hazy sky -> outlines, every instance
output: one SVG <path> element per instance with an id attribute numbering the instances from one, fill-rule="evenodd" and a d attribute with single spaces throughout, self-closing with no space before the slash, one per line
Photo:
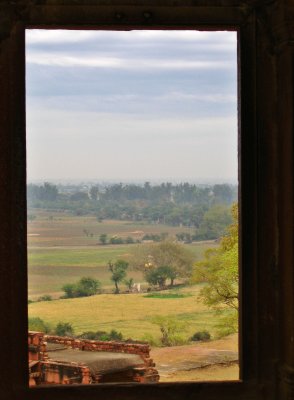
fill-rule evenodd
<path id="1" fill-rule="evenodd" d="M 94 31 L 28 30 L 26 36 L 27 140 L 28 180 L 80 179 L 85 180 L 146 180 L 237 181 L 237 81 L 236 32 L 160 31 L 134 31 L 126 32 Z"/>

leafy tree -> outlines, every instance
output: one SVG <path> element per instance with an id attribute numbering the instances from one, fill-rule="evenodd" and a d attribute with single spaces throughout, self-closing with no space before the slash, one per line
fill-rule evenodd
<path id="1" fill-rule="evenodd" d="M 71 324 L 66 322 L 65 323 L 59 322 L 56 326 L 55 330 L 55 334 L 59 336 L 70 336 L 70 337 L 74 336 L 74 330 Z"/>
<path id="2" fill-rule="evenodd" d="M 112 244 L 123 244 L 124 242 L 122 238 L 120 237 L 114 236 L 110 238 L 109 243 Z"/>
<path id="3" fill-rule="evenodd" d="M 90 188 L 90 192 L 89 194 L 91 199 L 95 201 L 96 201 L 98 196 L 99 190 L 97 186 L 93 186 Z"/>
<path id="4" fill-rule="evenodd" d="M 97 294 L 97 293 L 100 289 L 101 285 L 99 281 L 93 278 L 89 277 L 82 277 L 79 281 L 76 287 L 77 298 L 78 297 L 91 296 Z"/>
<path id="5" fill-rule="evenodd" d="M 117 260 L 114 264 L 110 262 L 108 263 L 109 269 L 112 274 L 111 279 L 114 282 L 115 286 L 115 292 L 117 295 L 120 291 L 118 285 L 118 283 L 122 281 L 126 276 L 126 271 L 128 267 L 129 264 L 126 261 L 122 260 Z"/>
<path id="6" fill-rule="evenodd" d="M 76 297 L 75 294 L 75 286 L 77 285 L 73 284 L 66 284 L 64 285 L 63 285 L 62 289 L 65 293 L 65 298 L 71 298 Z"/>
<path id="7" fill-rule="evenodd" d="M 104 245 L 107 243 L 107 234 L 101 234 L 99 238 L 101 244 Z"/>
<path id="8" fill-rule="evenodd" d="M 232 223 L 232 219 L 229 207 L 224 205 L 215 205 L 208 210 L 204 215 L 199 229 L 196 234 L 196 240 L 204 240 L 217 239 L 221 237 L 225 232 L 228 226 L 228 225 Z"/>
<path id="9" fill-rule="evenodd" d="M 213 191 L 215 199 L 214 200 L 215 203 L 230 204 L 231 204 L 234 196 L 233 190 L 231 185 L 227 184 L 217 184 L 213 186 Z"/>
<path id="10" fill-rule="evenodd" d="M 168 240 L 142 246 L 134 251 L 131 260 L 133 268 L 143 272 L 146 278 L 153 280 L 157 278 L 159 283 L 161 275 L 161 280 L 170 278 L 172 286 L 176 278 L 190 278 L 192 273 L 194 258 L 193 254 L 181 244 Z M 160 273 L 152 273 L 152 271 L 156 271 Z"/>
<path id="11" fill-rule="evenodd" d="M 65 298 L 85 297 L 90 296 L 97 294 L 100 290 L 101 284 L 98 280 L 95 279 L 90 277 L 82 277 L 77 283 L 73 284 L 67 284 L 62 287 L 62 289 L 65 293 Z"/>
<path id="12" fill-rule="evenodd" d="M 47 201 L 56 201 L 58 194 L 58 190 L 56 186 L 47 182 L 46 182 L 41 186 L 40 186 L 33 184 L 29 184 L 27 187 L 27 193 L 28 201 L 36 200 Z"/>
<path id="13" fill-rule="evenodd" d="M 75 193 L 73 193 L 70 197 L 70 199 L 74 201 L 81 201 L 88 200 L 89 198 L 88 194 L 85 192 L 79 191 Z"/>
<path id="14" fill-rule="evenodd" d="M 129 291 L 131 291 L 134 283 L 134 279 L 132 278 L 128 278 L 130 279 L 125 279 L 124 282 L 127 286 Z"/>
<path id="15" fill-rule="evenodd" d="M 157 268 L 149 270 L 145 273 L 145 278 L 148 283 L 152 285 L 159 285 L 160 288 L 164 288 L 166 285 L 166 281 L 167 279 L 171 279 L 171 286 L 173 286 L 174 279 L 176 278 L 176 274 L 172 267 L 168 266 L 161 266 Z"/>
<path id="16" fill-rule="evenodd" d="M 232 330 L 236 330 L 236 325 L 238 310 L 238 208 L 236 203 L 232 207 L 232 212 L 233 222 L 229 227 L 226 235 L 221 238 L 220 245 L 217 249 L 210 249 L 206 251 L 204 260 L 196 264 L 192 280 L 194 282 L 207 282 L 201 291 L 200 295 L 206 305 L 215 309 L 222 313 L 231 310 L 230 317 L 225 319 L 231 323 Z"/>

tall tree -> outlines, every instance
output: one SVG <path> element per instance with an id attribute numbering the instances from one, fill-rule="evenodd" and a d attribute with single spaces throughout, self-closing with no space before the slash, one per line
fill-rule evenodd
<path id="1" fill-rule="evenodd" d="M 96 201 L 98 197 L 99 190 L 97 186 L 92 186 L 90 189 L 89 195 L 90 195 L 91 200 L 92 200 Z"/>
<path id="2" fill-rule="evenodd" d="M 115 286 L 115 293 L 117 294 L 120 292 L 118 284 L 119 283 L 126 277 L 126 271 L 128 267 L 129 264 L 125 261 L 123 260 L 117 260 L 114 264 L 110 262 L 108 263 L 109 269 L 112 274 L 111 279 L 114 282 Z"/>
<path id="3" fill-rule="evenodd" d="M 233 204 L 231 212 L 232 212 L 233 222 L 227 230 L 227 234 L 221 238 L 220 245 L 217 249 L 210 249 L 206 251 L 205 258 L 202 262 L 198 262 L 195 267 L 192 282 L 206 282 L 200 293 L 201 298 L 203 299 L 204 303 L 218 311 L 223 312 L 228 309 L 233 311 L 231 322 L 234 326 L 237 326 L 238 298 L 238 210 L 237 204 Z"/>
<path id="4" fill-rule="evenodd" d="M 150 245 L 141 246 L 133 252 L 132 260 L 131 261 L 134 268 L 143 272 L 146 278 L 150 278 L 155 282 L 157 278 L 158 285 L 159 283 L 164 281 L 160 278 L 170 279 L 171 286 L 173 285 L 176 278 L 190 278 L 192 273 L 194 258 L 193 254 L 184 246 L 170 240 L 166 240 L 158 243 L 154 243 Z"/>

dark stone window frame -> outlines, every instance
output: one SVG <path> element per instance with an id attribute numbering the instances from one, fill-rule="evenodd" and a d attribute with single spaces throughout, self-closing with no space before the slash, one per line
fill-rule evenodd
<path id="1" fill-rule="evenodd" d="M 1 351 L 1 398 L 22 400 L 127 399 L 227 399 L 294 399 L 294 357 L 293 338 L 294 334 L 293 263 L 293 118 L 293 75 L 294 11 L 290 0 L 165 0 L 127 0 L 2 0 L 0 7 L 0 196 L 0 277 L 2 284 L 0 293 Z M 115 30 L 138 29 L 168 29 L 237 30 L 239 38 L 239 134 L 240 222 L 241 251 L 240 256 L 241 295 L 240 326 L 240 354 L 241 380 L 236 382 L 218 382 L 143 384 L 111 384 L 87 386 L 65 386 L 28 389 L 27 346 L 26 192 L 25 147 L 25 47 L 24 34 L 26 28 L 105 29 Z"/>

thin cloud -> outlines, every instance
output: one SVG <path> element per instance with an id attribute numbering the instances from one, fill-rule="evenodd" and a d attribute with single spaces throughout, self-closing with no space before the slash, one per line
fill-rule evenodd
<path id="1" fill-rule="evenodd" d="M 168 30 L 164 31 L 156 30 L 135 30 L 131 31 L 131 36 L 129 31 L 120 31 L 118 36 L 118 31 L 101 31 L 89 30 L 85 31 L 75 30 L 52 30 L 28 29 L 26 32 L 26 39 L 28 44 L 53 44 L 83 42 L 88 42 L 94 40 L 108 40 L 115 39 L 115 41 L 130 41 L 135 42 L 139 40 L 144 41 L 184 41 L 222 43 L 235 45 L 236 32 L 220 31 L 213 32 L 209 31 L 183 30 Z"/>
<path id="2" fill-rule="evenodd" d="M 143 69 L 166 69 L 164 70 L 173 69 L 208 69 L 231 68 L 235 67 L 229 61 L 200 61 L 172 59 L 148 59 L 142 60 L 129 58 L 129 59 L 106 57 L 76 57 L 57 54 L 39 53 L 28 53 L 26 60 L 28 63 L 46 66 L 69 67 L 105 68 L 115 68 L 132 70 Z"/>

